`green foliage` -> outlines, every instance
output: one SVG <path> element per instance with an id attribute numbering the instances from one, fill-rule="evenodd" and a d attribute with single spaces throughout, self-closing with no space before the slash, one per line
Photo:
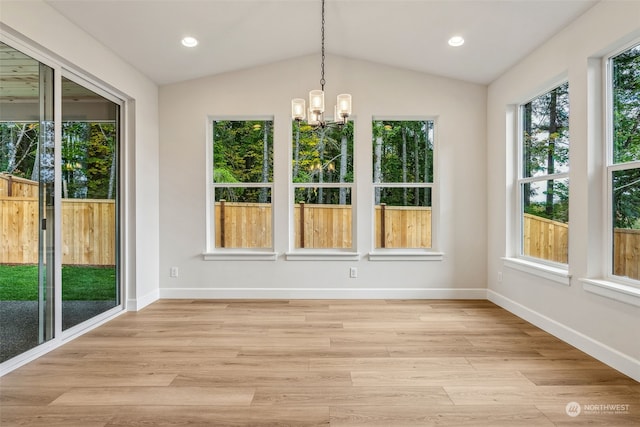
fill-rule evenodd
<path id="1" fill-rule="evenodd" d="M 37 154 L 37 146 L 39 138 L 40 127 L 38 123 L 0 122 L 0 172 L 5 172 L 22 178 L 31 179 Z"/>
<path id="2" fill-rule="evenodd" d="M 404 121 L 380 121 L 373 121 L 373 137 L 374 181 L 381 183 L 433 183 L 434 122 L 429 120 L 416 121 L 412 120 Z M 376 194 L 376 203 L 384 203 L 397 206 L 431 206 L 431 191 L 427 188 L 399 188 L 383 187 Z"/>
<path id="3" fill-rule="evenodd" d="M 353 139 L 354 133 L 353 122 L 348 122 L 344 125 L 331 125 L 324 127 L 313 127 L 304 122 L 293 122 L 292 150 L 294 154 L 292 161 L 293 183 L 346 183 L 353 182 Z M 297 189 L 295 195 L 296 201 L 304 201 L 308 203 L 329 204 L 349 204 L 350 192 L 348 188 L 319 188 Z"/>
<path id="4" fill-rule="evenodd" d="M 523 105 L 522 109 L 523 131 L 523 178 L 535 177 L 543 178 L 556 174 L 569 172 L 569 92 L 568 83 L 565 83 Z M 525 184 L 523 190 L 523 202 L 524 212 L 563 222 L 568 222 L 568 181 L 552 179 Z"/>
<path id="5" fill-rule="evenodd" d="M 110 187 L 114 164 L 117 137 L 115 123 L 68 122 L 64 122 L 62 126 L 63 141 L 61 149 L 63 188 L 63 197 L 68 198 L 82 198 L 105 199 L 115 197 L 115 189 Z"/>
<path id="6" fill-rule="evenodd" d="M 82 300 L 86 301 L 109 300 L 114 300 L 116 296 L 116 288 L 117 282 L 115 268 L 109 267 L 63 266 L 62 271 L 62 279 L 63 283 L 62 294 L 63 300 Z M 0 265 L 0 300 L 14 300 L 33 301 L 38 299 L 38 265 Z"/>
<path id="7" fill-rule="evenodd" d="M 213 152 L 214 182 L 234 182 L 248 183 L 271 182 L 273 178 L 273 121 L 222 120 L 213 122 Z M 267 165 L 266 181 L 263 176 L 264 161 Z M 265 134 L 266 134 L 267 156 L 265 159 L 264 152 Z M 217 181 L 216 177 L 224 180 Z M 223 171 L 218 174 L 217 170 Z"/>
<path id="8" fill-rule="evenodd" d="M 114 155 L 116 136 L 116 126 L 113 124 L 94 123 L 90 125 L 90 140 L 87 148 L 86 165 L 87 186 L 88 192 L 87 197 L 91 199 L 102 199 L 113 198 L 113 191 L 109 191 L 112 163 L 114 160 Z"/>
<path id="9" fill-rule="evenodd" d="M 640 44 L 613 58 L 612 70 L 613 86 L 613 162 L 619 164 L 640 161 Z M 614 227 L 621 228 L 639 228 L 640 218 L 640 169 L 631 166 L 626 170 L 613 172 L 613 205 Z"/>
<path id="10" fill-rule="evenodd" d="M 213 180 L 215 184 L 234 183 L 268 183 L 273 181 L 273 121 L 222 120 L 213 122 Z M 227 187 L 216 185 L 215 196 L 216 201 L 223 200 L 238 202 L 255 202 L 266 203 L 270 201 L 270 192 L 269 188 L 243 187 Z"/>

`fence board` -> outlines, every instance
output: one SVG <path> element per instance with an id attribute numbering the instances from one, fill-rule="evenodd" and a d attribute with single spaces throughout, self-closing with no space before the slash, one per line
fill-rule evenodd
<path id="1" fill-rule="evenodd" d="M 632 229 L 614 229 L 614 244 L 613 267 L 615 275 L 640 280 L 640 230 Z"/>
<path id="2" fill-rule="evenodd" d="M 529 214 L 524 214 L 523 229 L 523 254 L 529 256 L 561 263 L 568 263 L 568 224 L 555 221 Z"/>
<path id="3" fill-rule="evenodd" d="M 385 218 L 384 227 L 381 220 L 382 210 L 381 206 L 377 205 L 374 212 L 375 222 L 375 242 L 376 248 L 431 248 L 432 242 L 432 231 L 431 227 L 432 215 L 432 211 L 431 207 L 394 206 L 385 206 L 384 211 Z M 382 243 L 382 230 L 384 229 L 385 238 L 384 245 Z"/>
<path id="4" fill-rule="evenodd" d="M 10 175 L 11 174 L 0 173 L 0 197 L 27 197 L 34 198 L 38 197 L 38 193 L 39 187 L 38 182 Z"/>
<path id="5" fill-rule="evenodd" d="M 62 264 L 87 265 L 115 265 L 116 217 L 114 200 L 68 199 L 63 199 L 61 208 L 62 214 Z M 33 264 L 38 263 L 38 199 L 21 197 L 0 197 L 0 219 L 2 242 L 0 242 L 0 263 Z"/>
<path id="6" fill-rule="evenodd" d="M 225 201 L 224 204 L 217 202 L 215 204 L 215 229 L 216 247 L 235 248 L 272 248 L 272 212 L 270 203 L 238 203 Z"/>
<path id="7" fill-rule="evenodd" d="M 304 247 L 318 249 L 347 249 L 352 248 L 352 207 L 349 205 L 328 205 L 304 204 L 304 224 L 301 226 L 304 233 Z M 300 204 L 294 205 L 295 243 L 296 248 L 300 248 L 300 233 L 301 231 Z"/>

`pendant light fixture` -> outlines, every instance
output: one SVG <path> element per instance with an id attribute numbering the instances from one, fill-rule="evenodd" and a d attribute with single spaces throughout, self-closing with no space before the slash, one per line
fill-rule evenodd
<path id="1" fill-rule="evenodd" d="M 325 107 L 324 102 L 325 68 L 325 0 L 322 0 L 321 40 L 321 76 L 320 83 L 321 89 L 309 91 L 309 110 L 306 109 L 305 100 L 301 98 L 292 99 L 292 119 L 298 121 L 303 121 L 308 113 L 307 123 L 310 125 L 324 127 L 329 124 L 324 118 Z M 345 124 L 352 112 L 352 100 L 350 94 L 341 94 L 337 96 L 337 102 L 334 108 L 334 123 L 339 124 Z"/>

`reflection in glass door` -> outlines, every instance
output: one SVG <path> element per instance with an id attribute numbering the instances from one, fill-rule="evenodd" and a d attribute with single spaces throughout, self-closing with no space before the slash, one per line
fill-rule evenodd
<path id="1" fill-rule="evenodd" d="M 113 308 L 120 304 L 118 257 L 118 187 L 119 105 L 77 83 L 63 76 L 62 81 L 62 142 L 61 149 L 62 187 L 61 220 L 62 251 L 62 329 L 66 330 Z"/>
<path id="2" fill-rule="evenodd" d="M 0 322 L 0 363 L 54 338 L 54 273 L 55 269 L 54 230 L 56 222 L 54 215 L 54 158 L 53 69 L 5 44 L 0 42 Z"/>

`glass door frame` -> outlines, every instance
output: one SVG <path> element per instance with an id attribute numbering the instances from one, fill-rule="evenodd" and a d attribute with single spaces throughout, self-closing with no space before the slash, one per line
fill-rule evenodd
<path id="1" fill-rule="evenodd" d="M 118 141 L 116 145 L 117 178 L 118 182 L 116 193 L 116 213 L 115 224 L 116 228 L 115 245 L 115 263 L 117 279 L 116 296 L 118 303 L 112 308 L 67 329 L 63 329 L 62 310 L 62 257 L 60 256 L 59 269 L 60 277 L 56 277 L 56 333 L 63 341 L 101 322 L 126 309 L 125 298 L 126 294 L 124 256 L 124 229 L 122 220 L 125 214 L 123 191 L 125 187 L 123 161 L 125 134 L 125 118 L 126 103 L 123 99 L 119 98 L 98 83 L 68 69 L 63 68 L 59 76 L 58 87 L 62 88 L 62 77 L 94 92 L 117 105 L 118 111 L 116 122 L 118 129 Z M 60 137 L 56 139 L 56 152 L 59 157 L 56 160 L 60 174 L 57 191 L 58 197 L 56 206 L 60 209 L 58 227 L 58 240 L 60 244 L 60 254 L 62 247 L 62 216 L 61 212 L 62 200 L 61 148 L 62 144 L 62 95 L 55 98 L 60 105 L 56 111 L 60 113 L 59 121 L 60 131 Z"/>
<path id="2" fill-rule="evenodd" d="M 53 274 L 47 273 L 48 277 L 53 279 L 53 336 L 48 340 L 0 364 L 0 377 L 69 341 L 82 332 L 93 328 L 126 310 L 127 306 L 128 274 L 126 251 L 128 243 L 126 222 L 127 214 L 128 163 L 127 156 L 131 154 L 127 142 L 128 131 L 126 118 L 130 117 L 129 110 L 131 101 L 126 95 L 122 94 L 79 71 L 63 63 L 63 59 L 50 56 L 6 27 L 0 25 L 0 41 L 49 67 L 53 70 L 53 110 L 54 132 L 54 201 L 53 212 L 54 216 L 53 241 Z M 105 97 L 119 106 L 117 122 L 119 133 L 117 160 L 118 164 L 118 192 L 116 204 L 116 233 L 115 252 L 118 284 L 117 289 L 118 305 L 90 319 L 64 331 L 62 325 L 62 235 L 61 231 L 62 215 L 62 181 L 61 158 L 62 132 L 62 80 L 63 76 Z M 45 332 L 45 336 L 51 332 Z"/>

